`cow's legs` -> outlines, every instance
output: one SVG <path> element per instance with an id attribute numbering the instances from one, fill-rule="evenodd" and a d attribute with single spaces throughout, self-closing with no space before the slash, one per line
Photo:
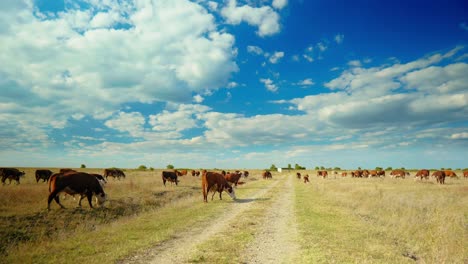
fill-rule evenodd
<path id="1" fill-rule="evenodd" d="M 53 198 L 56 202 L 61 208 L 66 208 L 60 203 L 59 196 L 59 191 L 53 191 L 53 192 L 49 194 L 48 201 L 48 210 L 50 210 L 50 204 Z"/>
<path id="2" fill-rule="evenodd" d="M 92 201 L 92 192 L 89 192 L 86 194 L 90 207 L 93 208 Z"/>

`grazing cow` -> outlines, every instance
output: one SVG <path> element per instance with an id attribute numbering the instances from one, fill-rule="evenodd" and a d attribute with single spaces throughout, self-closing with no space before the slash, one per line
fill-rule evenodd
<path id="1" fill-rule="evenodd" d="M 404 179 L 407 174 L 404 170 L 398 169 L 396 170 L 392 170 L 390 174 L 392 178 L 400 178 Z"/>
<path id="2" fill-rule="evenodd" d="M 317 171 L 317 177 L 322 177 L 324 179 L 328 176 L 328 172 L 325 170 L 321 171 Z"/>
<path id="3" fill-rule="evenodd" d="M 227 181 L 234 184 L 234 186 L 238 187 L 237 186 L 242 175 L 243 174 L 238 171 L 237 171 L 233 173 L 228 173 L 225 175 L 224 176 Z"/>
<path id="4" fill-rule="evenodd" d="M 178 172 L 177 170 L 175 171 L 163 171 L 162 174 L 162 178 L 164 186 L 166 186 L 166 181 L 167 181 L 171 182 L 171 186 L 173 182 L 174 183 L 177 185 L 178 185 Z"/>
<path id="5" fill-rule="evenodd" d="M 192 176 L 196 176 L 196 171 L 194 170 L 192 170 L 191 173 Z"/>
<path id="6" fill-rule="evenodd" d="M 102 206 L 106 200 L 107 197 L 97 177 L 97 176 L 90 174 L 82 172 L 75 172 L 77 173 L 60 174 L 62 173 L 55 174 L 50 177 L 49 186 L 48 206 L 48 210 L 50 210 L 50 204 L 53 199 L 59 204 L 61 208 L 65 208 L 60 202 L 58 193 L 64 192 L 70 195 L 80 194 L 82 197 L 80 201 L 79 205 L 81 206 L 81 200 L 85 196 L 87 197 L 90 207 L 93 208 L 92 203 L 92 199 L 93 193 L 97 197 L 98 205 Z"/>
<path id="7" fill-rule="evenodd" d="M 52 171 L 48 170 L 44 170 L 40 169 L 42 170 L 36 170 L 35 175 L 37 184 L 40 179 L 44 180 L 42 181 L 44 182 L 48 182 L 50 177 L 53 173 Z"/>
<path id="8" fill-rule="evenodd" d="M 270 171 L 264 171 L 262 174 L 263 179 L 272 179 L 272 175 Z"/>
<path id="9" fill-rule="evenodd" d="M 247 178 L 249 176 L 249 172 L 247 171 L 245 171 L 243 172 L 244 178 Z"/>
<path id="10" fill-rule="evenodd" d="M 445 178 L 446 176 L 445 171 L 436 171 L 431 175 L 436 178 L 437 183 L 444 184 L 445 184 Z"/>
<path id="11" fill-rule="evenodd" d="M 64 174 L 69 173 L 73 173 L 78 171 L 68 168 L 63 168 L 61 169 L 60 169 L 59 173 Z"/>
<path id="12" fill-rule="evenodd" d="M 207 197 L 209 192 L 212 188 L 212 187 L 216 186 L 216 189 L 213 189 L 212 201 L 217 190 L 219 193 L 220 200 L 222 200 L 222 193 L 223 191 L 227 192 L 229 196 L 233 199 L 236 199 L 235 192 L 231 185 L 227 181 L 222 174 L 214 172 L 207 172 L 205 169 L 202 174 L 202 189 L 204 201 L 205 203 L 208 202 Z"/>
<path id="13" fill-rule="evenodd" d="M 309 175 L 307 174 L 303 176 L 304 183 L 309 183 Z"/>
<path id="14" fill-rule="evenodd" d="M 373 170 L 369 171 L 369 176 L 372 177 L 378 177 L 377 170 Z"/>
<path id="15" fill-rule="evenodd" d="M 430 173 L 429 170 L 425 169 L 422 169 L 418 171 L 415 176 L 415 179 L 420 178 L 421 181 L 424 177 L 427 181 L 429 178 Z"/>
<path id="16" fill-rule="evenodd" d="M 296 174 L 297 175 L 297 179 L 301 179 L 301 175 L 298 171 Z"/>
<path id="17" fill-rule="evenodd" d="M 454 178 L 458 178 L 458 176 L 451 170 L 444 170 L 446 177 Z"/>
<path id="18" fill-rule="evenodd" d="M 464 171 L 463 172 L 464 178 L 468 178 L 468 170 Z"/>
<path id="19" fill-rule="evenodd" d="M 102 175 L 98 174 L 89 174 L 95 177 L 98 181 L 102 188 L 104 188 L 104 187 L 107 182 L 105 178 Z M 81 194 L 80 197 L 79 201 L 78 206 L 81 207 L 81 203 L 82 201 L 86 196 L 86 194 Z M 73 197 L 74 201 L 75 199 L 75 195 L 73 194 L 68 194 Z M 99 200 L 97 196 L 96 197 L 96 202 L 99 203 Z M 64 198 L 65 199 L 67 194 L 68 193 L 65 193 Z M 65 175 L 72 174 L 72 172 L 71 172 L 70 172 Z"/>
<path id="20" fill-rule="evenodd" d="M 182 170 L 178 171 L 180 170 L 175 170 L 175 172 L 176 172 L 178 176 L 182 176 L 187 175 L 187 170 Z"/>
<path id="21" fill-rule="evenodd" d="M 362 170 L 362 177 L 367 178 L 369 177 L 370 173 L 368 170 Z"/>
<path id="22" fill-rule="evenodd" d="M 347 176 L 347 172 L 342 172 L 341 175 L 342 177 L 346 177 Z"/>
<path id="23" fill-rule="evenodd" d="M 126 177 L 124 173 L 121 169 L 115 168 L 107 168 L 109 169 L 104 169 L 103 176 L 107 179 L 109 177 L 114 177 L 114 179 L 116 178 L 120 180 L 120 178 L 124 178 Z"/>
<path id="24" fill-rule="evenodd" d="M 24 170 L 20 172 L 18 169 L 14 168 L 0 168 L 1 183 L 2 182 L 4 186 L 5 184 L 6 179 L 8 179 L 10 185 L 12 180 L 15 180 L 17 184 L 20 184 L 20 178 L 24 176 L 25 174 Z"/>

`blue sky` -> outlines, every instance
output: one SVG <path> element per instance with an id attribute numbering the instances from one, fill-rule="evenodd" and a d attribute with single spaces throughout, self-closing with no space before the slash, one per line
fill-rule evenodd
<path id="1" fill-rule="evenodd" d="M 85 164 L 89 167 L 116 167 L 133 168 L 143 164 L 149 167 L 162 168 L 169 164 L 179 167 L 204 168 L 265 168 L 297 163 L 308 168 L 319 166 L 349 168 L 399 167 L 414 168 L 467 167 L 468 135 L 468 7 L 464 1 L 362 1 L 250 0 L 203 1 L 173 0 L 134 1 L 116 0 L 50 1 L 8 0 L 0 2 L 0 166 L 73 167 Z"/>

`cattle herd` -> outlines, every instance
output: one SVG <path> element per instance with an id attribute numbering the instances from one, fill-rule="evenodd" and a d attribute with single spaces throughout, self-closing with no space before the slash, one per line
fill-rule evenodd
<path id="1" fill-rule="evenodd" d="M 81 200 L 86 197 L 91 208 L 93 207 L 92 202 L 92 195 L 96 197 L 98 205 L 103 205 L 106 200 L 107 196 L 104 190 L 104 186 L 107 182 L 108 177 L 112 177 L 115 179 L 125 179 L 125 174 L 121 169 L 113 168 L 103 170 L 103 175 L 80 172 L 70 169 L 62 169 L 57 173 L 54 174 L 51 170 L 43 169 L 39 169 L 35 171 L 35 177 L 37 184 L 41 180 L 49 183 L 48 210 L 53 199 L 63 209 L 63 205 L 60 203 L 59 194 L 63 193 L 70 195 L 80 194 L 79 206 L 81 207 Z M 205 170 L 199 171 L 192 170 L 190 174 L 195 177 L 201 174 L 202 184 L 203 202 L 207 202 L 208 193 L 212 190 L 212 200 L 217 191 L 219 194 L 219 198 L 222 199 L 222 191 L 226 192 L 231 198 L 236 199 L 234 188 L 245 183 L 239 180 L 243 177 L 246 178 L 250 175 L 248 171 L 220 172 L 210 172 Z M 316 176 L 324 179 L 330 176 L 336 178 L 337 176 L 346 177 L 349 175 L 354 178 L 368 178 L 377 177 L 382 178 L 386 176 L 385 170 L 363 170 L 359 169 L 352 171 L 334 171 L 320 170 L 316 171 Z M 436 179 L 437 183 L 444 184 L 446 177 L 455 178 L 459 178 L 453 170 L 441 170 L 435 171 L 431 174 L 429 170 L 422 169 L 416 172 L 414 178 L 421 180 L 428 180 L 430 175 Z M 13 181 L 20 185 L 20 180 L 26 173 L 15 168 L 0 168 L 0 175 L 3 186 L 9 179 L 9 185 Z M 189 174 L 187 170 L 173 170 L 169 171 L 162 171 L 161 175 L 164 187 L 167 181 L 178 186 L 178 177 Z M 404 178 L 411 173 L 402 169 L 391 170 L 389 174 L 391 178 Z M 300 181 L 302 178 L 304 183 L 309 183 L 309 175 L 298 172 L 295 174 Z M 261 173 L 263 179 L 272 179 L 272 173 L 266 170 Z M 463 172 L 464 179 L 468 178 L 468 169 Z"/>

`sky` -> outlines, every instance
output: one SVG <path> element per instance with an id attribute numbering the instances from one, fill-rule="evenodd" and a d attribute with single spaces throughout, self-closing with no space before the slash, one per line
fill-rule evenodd
<path id="1" fill-rule="evenodd" d="M 133 168 L 140 166 L 164 168 L 169 164 L 179 168 L 268 168 L 274 163 L 278 168 L 297 164 L 309 168 L 320 166 L 346 169 L 383 167 L 428 168 L 467 168 L 468 163 L 468 6 L 465 1 L 442 1 L 228 0 L 222 1 L 190 0 L 33 0 L 2 0 L 0 4 L 0 166 L 35 167 L 110 167 Z"/>

